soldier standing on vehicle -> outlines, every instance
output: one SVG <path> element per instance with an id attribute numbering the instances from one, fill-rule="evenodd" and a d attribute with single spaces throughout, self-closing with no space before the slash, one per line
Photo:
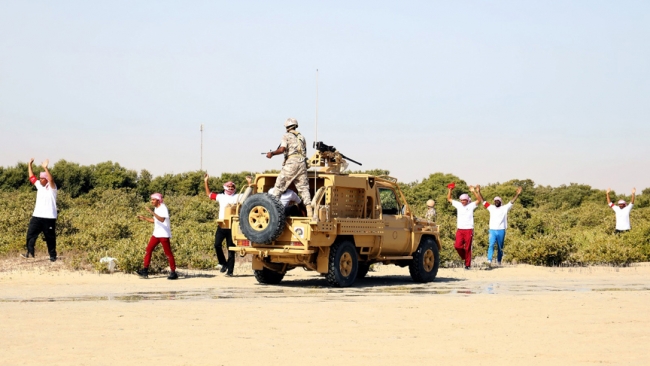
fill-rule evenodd
<path id="1" fill-rule="evenodd" d="M 634 187 L 632 190 L 631 201 L 629 205 L 627 204 L 625 200 L 619 200 L 616 207 L 611 201 L 610 196 L 611 189 L 609 187 L 606 193 L 608 205 L 615 211 L 616 217 L 616 226 L 615 233 L 618 234 L 630 231 L 631 228 L 629 215 L 635 201 L 635 196 L 636 190 Z"/>
<path id="2" fill-rule="evenodd" d="M 290 184 L 294 182 L 300 196 L 307 209 L 307 217 L 313 217 L 307 174 L 306 139 L 295 129 L 299 126 L 297 120 L 293 118 L 288 118 L 284 124 L 287 132 L 283 136 L 280 146 L 274 151 L 269 152 L 265 155 L 270 159 L 275 155 L 284 154 L 285 159 L 280 173 L 277 178 L 272 195 L 279 199 L 282 193 L 284 193 Z"/>
<path id="3" fill-rule="evenodd" d="M 507 216 L 515 201 L 518 197 L 522 190 L 522 188 L 518 187 L 515 195 L 511 201 L 505 205 L 502 205 L 502 199 L 498 196 L 494 198 L 494 205 L 491 205 L 486 201 L 483 206 L 490 212 L 489 229 L 489 246 L 487 256 L 488 262 L 488 266 L 490 266 L 492 261 L 495 241 L 497 244 L 498 251 L 497 260 L 498 265 L 500 265 L 503 257 L 503 252 L 506 229 L 507 229 Z"/>
<path id="4" fill-rule="evenodd" d="M 218 267 L 221 273 L 227 272 L 226 275 L 232 278 L 235 264 L 235 252 L 228 250 L 228 260 L 226 261 L 223 251 L 222 244 L 225 238 L 227 247 L 228 248 L 235 246 L 232 240 L 231 229 L 223 228 L 218 225 L 215 235 L 215 239 L 214 246 L 219 264 Z M 219 214 L 218 219 L 223 220 L 225 216 L 226 205 L 236 205 L 242 195 L 236 193 L 236 186 L 232 181 L 226 182 L 223 186 L 225 192 L 221 193 L 211 192 L 208 185 L 209 175 L 205 173 L 204 180 L 204 186 L 206 194 L 211 200 L 216 200 L 219 204 Z M 249 187 L 251 186 L 252 176 L 245 176 Z"/>
<path id="5" fill-rule="evenodd" d="M 461 258 L 465 263 L 465 269 L 469 270 L 471 266 L 472 246 L 474 223 L 474 219 L 473 212 L 483 200 L 480 194 L 480 187 L 478 184 L 476 187 L 470 186 L 470 190 L 478 200 L 470 203 L 470 196 L 464 193 L 459 197 L 460 201 L 453 200 L 451 194 L 454 184 L 448 186 L 447 199 L 457 211 L 457 228 L 455 242 L 454 246 Z"/>

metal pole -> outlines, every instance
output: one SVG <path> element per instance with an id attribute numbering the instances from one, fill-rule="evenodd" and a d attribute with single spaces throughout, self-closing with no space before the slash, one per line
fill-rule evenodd
<path id="1" fill-rule="evenodd" d="M 203 171 L 202 165 L 203 159 L 203 124 L 201 124 L 200 127 L 201 136 L 200 151 L 200 170 Z"/>
<path id="2" fill-rule="evenodd" d="M 315 142 L 319 141 L 318 140 L 318 68 L 316 71 L 316 109 L 315 114 L 316 112 L 315 119 Z M 314 172 L 314 195 L 316 195 L 317 189 L 317 169 L 315 169 Z M 314 211 L 315 211 L 317 207 L 317 203 L 315 202 L 313 203 Z"/>

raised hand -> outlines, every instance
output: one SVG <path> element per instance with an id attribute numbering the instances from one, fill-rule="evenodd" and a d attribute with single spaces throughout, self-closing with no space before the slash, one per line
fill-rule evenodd
<path id="1" fill-rule="evenodd" d="M 250 185 L 252 181 L 252 177 L 249 175 L 248 174 L 245 178 L 248 184 L 249 185 Z"/>
<path id="2" fill-rule="evenodd" d="M 204 182 L 206 182 L 207 184 L 209 177 L 209 175 L 206 173 L 204 177 Z"/>
<path id="3" fill-rule="evenodd" d="M 29 162 L 30 165 L 33 164 L 34 160 L 36 159 L 32 158 L 31 158 Z"/>
<path id="4" fill-rule="evenodd" d="M 633 188 L 632 190 L 632 194 L 635 194 L 636 192 L 636 188 Z"/>
<path id="5" fill-rule="evenodd" d="M 517 194 L 520 194 L 522 191 L 522 187 L 518 187 L 516 191 Z"/>
<path id="6" fill-rule="evenodd" d="M 474 192 L 475 191 L 475 187 L 470 185 L 469 188 L 470 192 Z"/>
<path id="7" fill-rule="evenodd" d="M 45 170 L 48 167 L 49 163 L 49 159 L 45 159 L 42 163 L 41 165 Z"/>
<path id="8" fill-rule="evenodd" d="M 611 191 L 611 188 L 607 188 L 606 192 L 608 195 Z"/>

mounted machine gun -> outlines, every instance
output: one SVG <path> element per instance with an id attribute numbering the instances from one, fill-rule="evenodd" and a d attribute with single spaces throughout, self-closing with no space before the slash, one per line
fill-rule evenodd
<path id="1" fill-rule="evenodd" d="M 347 168 L 348 164 L 346 160 L 361 166 L 362 164 L 342 154 L 333 146 L 327 145 L 320 141 L 314 143 L 313 147 L 317 150 L 309 160 L 309 167 L 322 167 L 317 171 L 322 172 L 326 172 L 339 174 Z"/>

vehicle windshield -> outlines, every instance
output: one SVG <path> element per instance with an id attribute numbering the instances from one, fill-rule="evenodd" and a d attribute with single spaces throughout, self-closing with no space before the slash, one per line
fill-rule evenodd
<path id="1" fill-rule="evenodd" d="M 379 188 L 380 198 L 382 210 L 382 214 L 398 215 L 401 211 L 401 206 L 397 198 L 395 193 L 392 189 L 386 188 Z"/>

